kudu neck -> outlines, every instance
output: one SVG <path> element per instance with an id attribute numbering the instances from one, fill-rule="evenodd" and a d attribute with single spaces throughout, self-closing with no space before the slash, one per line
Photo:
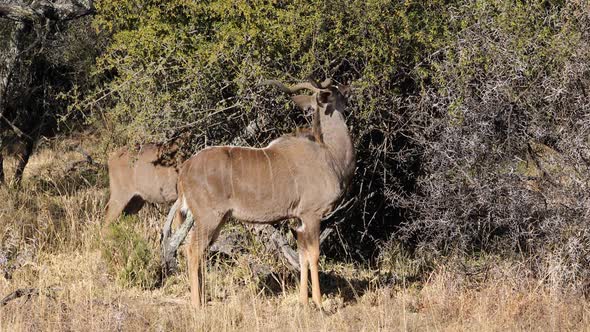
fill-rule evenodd
<path id="1" fill-rule="evenodd" d="M 340 111 L 334 111 L 327 115 L 323 109 L 320 113 L 320 120 L 324 143 L 330 152 L 336 167 L 338 168 L 342 176 L 346 178 L 350 176 L 354 170 L 355 157 L 352 142 L 344 117 Z"/>

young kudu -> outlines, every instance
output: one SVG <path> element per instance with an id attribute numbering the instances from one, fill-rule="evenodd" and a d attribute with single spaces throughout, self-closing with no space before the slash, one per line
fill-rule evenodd
<path id="1" fill-rule="evenodd" d="M 333 210 L 343 195 L 355 169 L 355 154 L 343 113 L 348 92 L 347 87 L 334 87 L 328 80 L 318 86 L 310 83 L 301 83 L 289 88 L 275 81 L 271 82 L 289 94 L 304 89 L 312 90 L 313 95 L 294 96 L 293 100 L 303 109 L 312 108 L 318 111 L 322 142 L 302 137 L 286 135 L 271 142 L 266 148 L 255 148 L 228 146 L 209 147 L 194 155 L 183 164 L 178 177 L 178 202 L 181 207 L 176 215 L 177 223 L 183 221 L 189 212 L 194 218 L 194 226 L 190 232 L 187 248 L 191 303 L 197 308 L 204 300 L 204 289 L 202 279 L 203 260 L 207 248 L 216 239 L 221 227 L 230 216 L 242 221 L 256 223 L 273 223 L 289 218 L 299 218 L 300 224 L 296 231 L 301 270 L 300 285 L 300 302 L 306 305 L 308 300 L 308 272 L 311 272 L 313 301 L 321 308 L 321 298 L 318 269 L 320 224 L 321 218 Z"/>
<path id="2" fill-rule="evenodd" d="M 121 148 L 110 155 L 108 163 L 110 198 L 108 202 L 104 228 L 106 227 L 123 212 L 127 214 L 135 214 L 142 208 L 145 202 L 158 203 L 167 203 L 175 201 L 177 197 L 176 187 L 178 174 L 179 162 L 173 165 L 166 165 L 161 163 L 162 150 L 165 146 L 153 144 L 147 144 L 142 146 L 138 152 L 128 147 Z M 175 145 L 166 148 L 177 148 Z"/>

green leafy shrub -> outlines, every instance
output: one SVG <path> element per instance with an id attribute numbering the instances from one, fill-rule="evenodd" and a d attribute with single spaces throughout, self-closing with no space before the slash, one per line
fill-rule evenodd
<path id="1" fill-rule="evenodd" d="M 117 275 L 117 280 L 124 285 L 130 287 L 137 286 L 149 289 L 155 287 L 160 280 L 160 258 L 158 254 L 157 248 L 148 242 L 143 234 L 137 231 L 137 216 L 124 216 L 116 223 L 112 223 L 109 227 L 101 243 L 101 249 L 102 255 L 107 262 L 110 268 L 112 273 Z"/>
<path id="2" fill-rule="evenodd" d="M 96 65 L 96 72 L 106 79 L 81 105 L 91 105 L 92 119 L 105 124 L 105 139 L 117 144 L 164 140 L 185 129 L 194 134 L 186 145 L 189 154 L 207 145 L 227 144 L 250 122 L 263 118 L 270 124 L 248 143 L 257 147 L 305 122 L 283 94 L 258 85 L 263 79 L 274 78 L 291 82 L 310 76 L 320 79 L 331 76 L 336 82 L 352 84 L 354 93 L 350 102 L 348 119 L 357 152 L 357 170 L 349 193 L 357 202 L 334 217 L 331 224 L 339 231 L 322 248 L 333 257 L 371 261 L 378 257 L 383 244 L 392 237 L 398 238 L 409 253 L 435 255 L 489 252 L 537 258 L 549 253 L 576 271 L 569 281 L 584 275 L 579 266 L 588 266 L 588 256 L 573 253 L 587 251 L 588 191 L 588 88 L 590 84 L 590 18 L 581 3 L 557 1 L 387 1 L 260 1 L 238 2 L 226 0 L 191 2 L 172 0 L 163 6 L 157 1 L 98 2 L 95 26 L 113 37 Z M 550 156 L 533 147 L 542 145 L 558 153 L 560 164 L 542 162 Z"/>
<path id="3" fill-rule="evenodd" d="M 162 141 L 181 130 L 190 130 L 194 136 L 184 145 L 192 154 L 205 146 L 229 143 L 248 123 L 264 118 L 269 124 L 247 143 L 258 147 L 306 122 L 302 115 L 281 92 L 258 84 L 264 79 L 273 78 L 293 82 L 312 76 L 319 80 L 329 77 L 340 83 L 352 84 L 355 92 L 349 107 L 349 122 L 358 152 L 359 170 L 351 192 L 359 198 L 358 206 L 341 226 L 349 238 L 344 244 L 355 247 L 343 251 L 340 240 L 327 245 L 336 254 L 345 254 L 351 258 L 367 258 L 373 254 L 380 240 L 386 239 L 400 222 L 399 215 L 407 213 L 397 205 L 384 204 L 386 189 L 400 187 L 403 195 L 413 187 L 418 148 L 403 125 L 415 117 L 404 107 L 404 98 L 420 92 L 420 81 L 428 79 L 431 72 L 422 60 L 443 46 L 448 34 L 446 3 L 438 0 L 394 2 L 386 1 L 328 1 L 320 4 L 303 1 L 272 2 L 252 1 L 245 3 L 224 0 L 198 2 L 170 1 L 164 6 L 156 2 L 99 2 L 95 25 L 112 35 L 112 41 L 97 63 L 97 73 L 111 78 L 79 105 L 90 105 L 94 121 L 105 124 L 104 138 L 117 144 Z M 393 155 L 388 151 L 403 151 Z"/>

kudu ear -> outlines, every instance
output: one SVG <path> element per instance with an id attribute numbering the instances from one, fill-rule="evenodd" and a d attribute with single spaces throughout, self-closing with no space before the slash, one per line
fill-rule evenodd
<path id="1" fill-rule="evenodd" d="M 319 104 L 326 104 L 332 101 L 332 92 L 330 91 L 320 91 L 317 96 L 317 100 Z"/>
<path id="2" fill-rule="evenodd" d="M 298 107 L 304 111 L 308 110 L 309 109 L 313 109 L 317 107 L 317 103 L 313 95 L 297 95 L 291 97 L 293 101 L 297 104 Z"/>

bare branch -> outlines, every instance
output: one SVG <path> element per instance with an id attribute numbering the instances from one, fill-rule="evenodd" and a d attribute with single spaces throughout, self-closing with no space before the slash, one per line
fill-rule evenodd
<path id="1" fill-rule="evenodd" d="M 31 296 L 39 294 L 39 290 L 35 288 L 21 288 L 23 289 L 18 289 L 5 297 L 0 302 L 0 306 L 4 306 L 13 300 L 25 296 L 31 297 Z"/>
<path id="2" fill-rule="evenodd" d="M 277 252 L 282 254 L 291 269 L 296 271 L 300 271 L 299 257 L 297 252 L 293 250 L 286 240 L 281 232 L 270 225 L 255 224 L 249 227 L 254 230 L 259 237 L 266 239 L 270 239 L 272 244 Z M 260 242 L 267 242 L 266 240 Z"/>
<path id="3" fill-rule="evenodd" d="M 33 24 L 40 23 L 46 20 L 61 21 L 65 21 L 74 19 L 95 13 L 93 4 L 93 0 L 83 1 L 67 0 L 60 0 L 53 2 L 45 0 L 40 1 L 33 1 L 30 5 L 20 4 L 0 4 L 0 18 L 4 18 L 16 21 Z"/>
<path id="4" fill-rule="evenodd" d="M 25 296 L 28 298 L 39 295 L 41 291 L 37 288 L 20 288 L 9 294 L 3 298 L 0 302 L 0 306 L 5 306 L 11 301 Z M 51 294 L 56 291 L 62 290 L 58 287 L 50 287 L 45 290 L 46 293 Z"/>
<path id="5" fill-rule="evenodd" d="M 187 215 L 187 217 L 183 224 L 175 234 L 173 238 L 171 238 L 172 232 L 172 223 L 180 204 L 178 199 L 171 208 L 166 219 L 162 232 L 161 241 L 161 249 L 162 267 L 163 275 L 166 276 L 175 272 L 177 267 L 176 260 L 176 253 L 178 248 L 188 233 L 194 221 L 191 215 Z M 186 224 L 189 227 L 185 227 Z M 172 245 L 177 243 L 177 245 Z"/>

